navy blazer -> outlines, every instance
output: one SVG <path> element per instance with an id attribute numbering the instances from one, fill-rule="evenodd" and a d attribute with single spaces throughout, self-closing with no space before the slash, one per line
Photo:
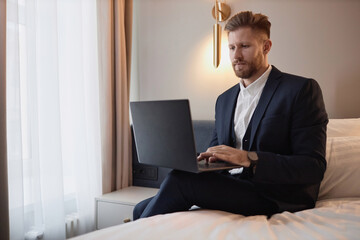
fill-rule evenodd
<path id="1" fill-rule="evenodd" d="M 257 106 L 254 112 L 243 139 L 242 145 L 244 150 L 257 152 L 259 159 L 254 176 L 248 169 L 243 170 L 242 178 L 247 179 L 252 182 L 260 194 L 276 203 L 281 211 L 296 211 L 314 207 L 318 195 L 320 183 L 323 177 L 326 167 L 325 153 L 326 149 L 326 128 L 328 121 L 321 90 L 318 84 L 315 80 L 280 72 L 273 66 Z M 237 84 L 218 97 L 216 104 L 215 125 L 214 135 L 210 146 L 221 145 L 236 146 L 236 141 L 234 129 L 234 113 L 240 88 Z"/>

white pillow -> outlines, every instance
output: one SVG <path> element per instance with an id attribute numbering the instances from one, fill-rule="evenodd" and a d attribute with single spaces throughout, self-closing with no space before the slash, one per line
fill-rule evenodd
<path id="1" fill-rule="evenodd" d="M 327 164 L 327 168 L 322 182 L 320 187 L 319 200 L 333 198 L 356 197 L 360 197 L 360 184 L 359 186 L 360 178 L 360 137 L 356 136 L 351 136 L 349 137 L 328 137 L 327 142 L 326 156 Z"/>
<path id="2" fill-rule="evenodd" d="M 347 119 L 330 119 L 328 124 L 327 127 L 327 137 L 334 137 L 355 136 L 360 136 L 360 118 L 349 118 Z"/>

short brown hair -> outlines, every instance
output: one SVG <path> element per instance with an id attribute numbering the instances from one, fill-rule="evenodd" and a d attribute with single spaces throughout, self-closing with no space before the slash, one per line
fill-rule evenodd
<path id="1" fill-rule="evenodd" d="M 251 27 L 253 30 L 257 30 L 263 32 L 267 35 L 268 38 L 270 38 L 270 30 L 271 24 L 268 19 L 268 17 L 260 13 L 254 14 L 250 11 L 246 11 L 238 13 L 231 18 L 229 20 L 225 26 L 225 30 L 229 32 L 234 31 L 239 28 L 242 27 Z"/>

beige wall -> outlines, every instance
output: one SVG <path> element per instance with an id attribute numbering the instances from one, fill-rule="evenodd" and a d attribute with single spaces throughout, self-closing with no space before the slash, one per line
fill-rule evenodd
<path id="1" fill-rule="evenodd" d="M 214 20 L 210 14 L 214 0 L 134 0 L 134 30 L 132 82 L 132 100 L 149 100 L 186 98 L 190 99 L 193 119 L 213 119 L 216 97 L 222 92 L 238 82 L 231 69 L 226 50 L 226 35 L 221 65 L 217 70 L 212 67 L 212 27 Z M 226 0 L 232 10 L 232 14 L 242 10 L 250 10 L 268 15 L 272 24 L 271 38 L 273 42 L 273 47 L 269 56 L 270 63 L 283 71 L 314 78 L 318 81 L 322 88 L 328 113 L 331 118 L 360 117 L 360 62 L 358 58 L 360 54 L 360 1 L 352 0 L 305 0 L 301 1 L 291 0 Z"/>

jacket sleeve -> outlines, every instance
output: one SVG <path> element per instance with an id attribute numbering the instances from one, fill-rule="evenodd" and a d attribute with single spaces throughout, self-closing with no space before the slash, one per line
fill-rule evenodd
<path id="1" fill-rule="evenodd" d="M 291 103 L 291 112 L 287 120 L 290 121 L 287 133 L 286 143 L 289 149 L 285 154 L 269 151 L 256 150 L 259 158 L 255 173 L 252 179 L 254 182 L 272 184 L 314 184 L 318 183 L 322 180 L 326 167 L 326 161 L 325 157 L 326 147 L 326 127 L 328 119 L 323 100 L 321 90 L 316 80 L 310 79 L 302 87 Z M 277 141 L 277 136 L 274 135 L 272 141 Z"/>

